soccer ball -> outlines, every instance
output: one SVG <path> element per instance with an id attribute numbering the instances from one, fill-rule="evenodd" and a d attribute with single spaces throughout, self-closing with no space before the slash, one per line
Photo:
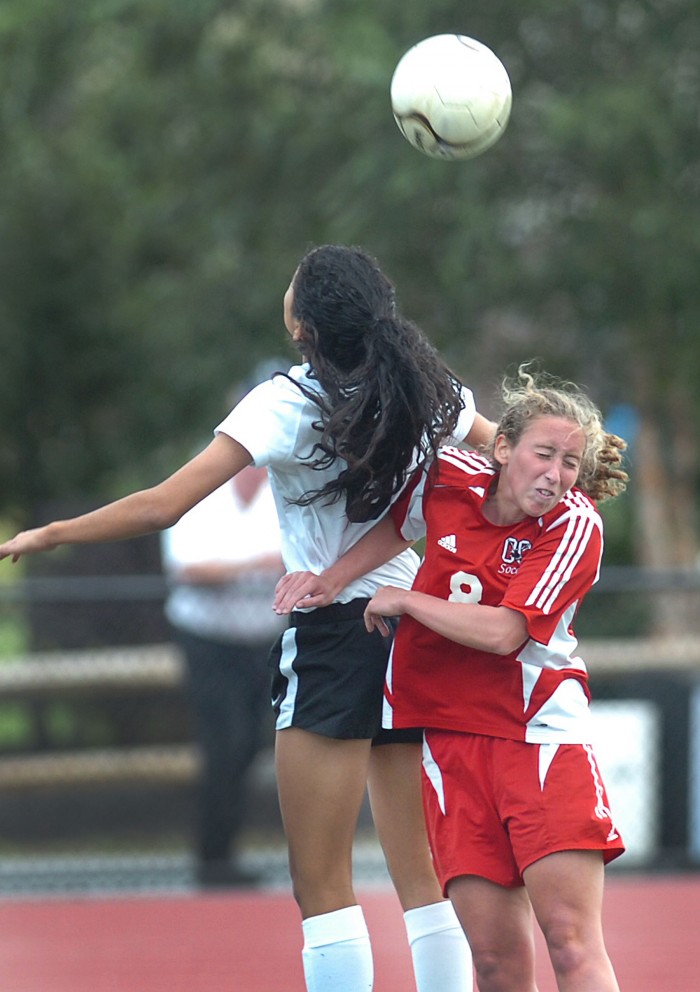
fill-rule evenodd
<path id="1" fill-rule="evenodd" d="M 394 116 L 400 130 L 413 146 L 432 158 L 455 160 L 473 158 L 492 146 L 503 133 L 510 115 L 512 94 L 508 73 L 499 59 L 487 46 L 471 38 L 456 34 L 443 34 L 424 39 L 406 52 L 397 64 L 391 83 L 391 103 Z"/>

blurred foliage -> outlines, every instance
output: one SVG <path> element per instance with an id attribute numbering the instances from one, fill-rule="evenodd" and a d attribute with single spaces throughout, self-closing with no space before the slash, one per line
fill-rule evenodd
<path id="1" fill-rule="evenodd" d="M 9 658 L 15 658 L 19 656 L 26 650 L 28 643 L 28 633 L 26 619 L 21 609 L 5 608 L 3 590 L 21 580 L 25 573 L 25 562 L 23 558 L 11 567 L 0 569 L 0 665 Z M 12 536 L 13 531 L 6 521 L 0 518 L 0 542 L 5 540 Z M 0 713 L 0 739 L 2 736 L 2 724 L 4 719 Z"/>
<path id="2" fill-rule="evenodd" d="M 292 356 L 281 322 L 281 298 L 298 259 L 310 243 L 361 243 L 376 254 L 397 285 L 404 312 L 421 324 L 475 391 L 480 409 L 493 414 L 496 386 L 506 367 L 537 355 L 551 371 L 586 384 L 604 408 L 626 402 L 659 426 L 669 490 L 697 491 L 698 366 L 700 146 L 700 21 L 691 0 L 578 0 L 466 6 L 451 0 L 383 0 L 168 0 L 81 0 L 69 5 L 43 0 L 5 0 L 0 11 L 0 413 L 1 510 L 19 517 L 47 498 L 101 499 L 156 480 L 179 463 L 223 415 L 229 388 L 269 353 Z M 474 35 L 494 48 L 510 71 L 515 95 L 512 119 L 504 139 L 483 157 L 467 163 L 433 162 L 409 148 L 392 121 L 388 100 L 390 76 L 400 55 L 421 37 L 445 31 Z"/>
<path id="3" fill-rule="evenodd" d="M 28 641 L 26 625 L 21 618 L 17 619 L 12 617 L 6 618 L 4 612 L 0 617 L 0 663 L 9 657 L 14 659 L 22 655 L 26 650 Z"/>

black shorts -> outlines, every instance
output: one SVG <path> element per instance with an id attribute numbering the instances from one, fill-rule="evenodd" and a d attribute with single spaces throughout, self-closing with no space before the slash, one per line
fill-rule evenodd
<path id="1" fill-rule="evenodd" d="M 346 604 L 335 604 L 309 612 L 292 612 L 289 627 L 271 649 L 272 683 L 272 704 L 277 717 L 276 728 L 298 727 L 333 739 L 372 739 L 374 743 L 418 743 L 422 741 L 422 730 L 382 730 L 381 725 L 384 683 L 391 642 L 377 631 L 368 634 L 362 616 L 369 600 L 358 599 Z"/>

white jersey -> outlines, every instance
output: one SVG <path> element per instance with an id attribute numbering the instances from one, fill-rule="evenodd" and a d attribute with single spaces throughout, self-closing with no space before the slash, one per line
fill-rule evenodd
<path id="1" fill-rule="evenodd" d="M 256 466 L 267 466 L 280 523 L 283 560 L 287 571 L 310 571 L 317 574 L 332 564 L 374 526 L 375 520 L 359 523 L 348 522 L 343 499 L 329 505 L 320 500 L 304 506 L 292 502 L 312 490 L 318 490 L 338 475 L 338 464 L 315 471 L 307 462 L 319 434 L 312 424 L 320 420 L 319 407 L 305 396 L 294 382 L 301 382 L 308 389 L 319 393 L 323 390 L 317 380 L 309 377 L 309 365 L 293 366 L 288 373 L 293 381 L 279 375 L 259 385 L 246 395 L 214 431 L 235 438 L 251 455 Z M 378 587 L 387 584 L 410 589 L 420 560 L 410 548 L 397 557 L 348 585 L 336 599 L 341 602 L 372 596 Z M 463 389 L 465 405 L 454 440 L 461 441 L 471 428 L 476 413 L 471 391 Z"/>

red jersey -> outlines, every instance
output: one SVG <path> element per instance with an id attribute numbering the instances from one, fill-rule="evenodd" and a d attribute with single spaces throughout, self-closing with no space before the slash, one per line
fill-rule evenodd
<path id="1" fill-rule="evenodd" d="M 602 520 L 593 502 L 578 489 L 569 490 L 551 511 L 539 518 L 529 517 L 513 524 L 497 525 L 485 518 L 482 507 L 497 470 L 480 455 L 455 448 L 443 448 L 429 475 L 417 478 L 391 510 L 395 524 L 405 539 L 414 540 L 426 533 L 425 557 L 412 588 L 450 601 L 509 607 L 526 618 L 528 640 L 511 654 L 503 656 L 463 646 L 438 635 L 406 614 L 400 619 L 387 675 L 384 711 L 384 727 L 422 726 L 531 742 L 591 743 L 591 727 L 587 673 L 583 661 L 575 654 L 577 642 L 571 626 L 579 603 L 598 578 L 602 552 Z"/>

